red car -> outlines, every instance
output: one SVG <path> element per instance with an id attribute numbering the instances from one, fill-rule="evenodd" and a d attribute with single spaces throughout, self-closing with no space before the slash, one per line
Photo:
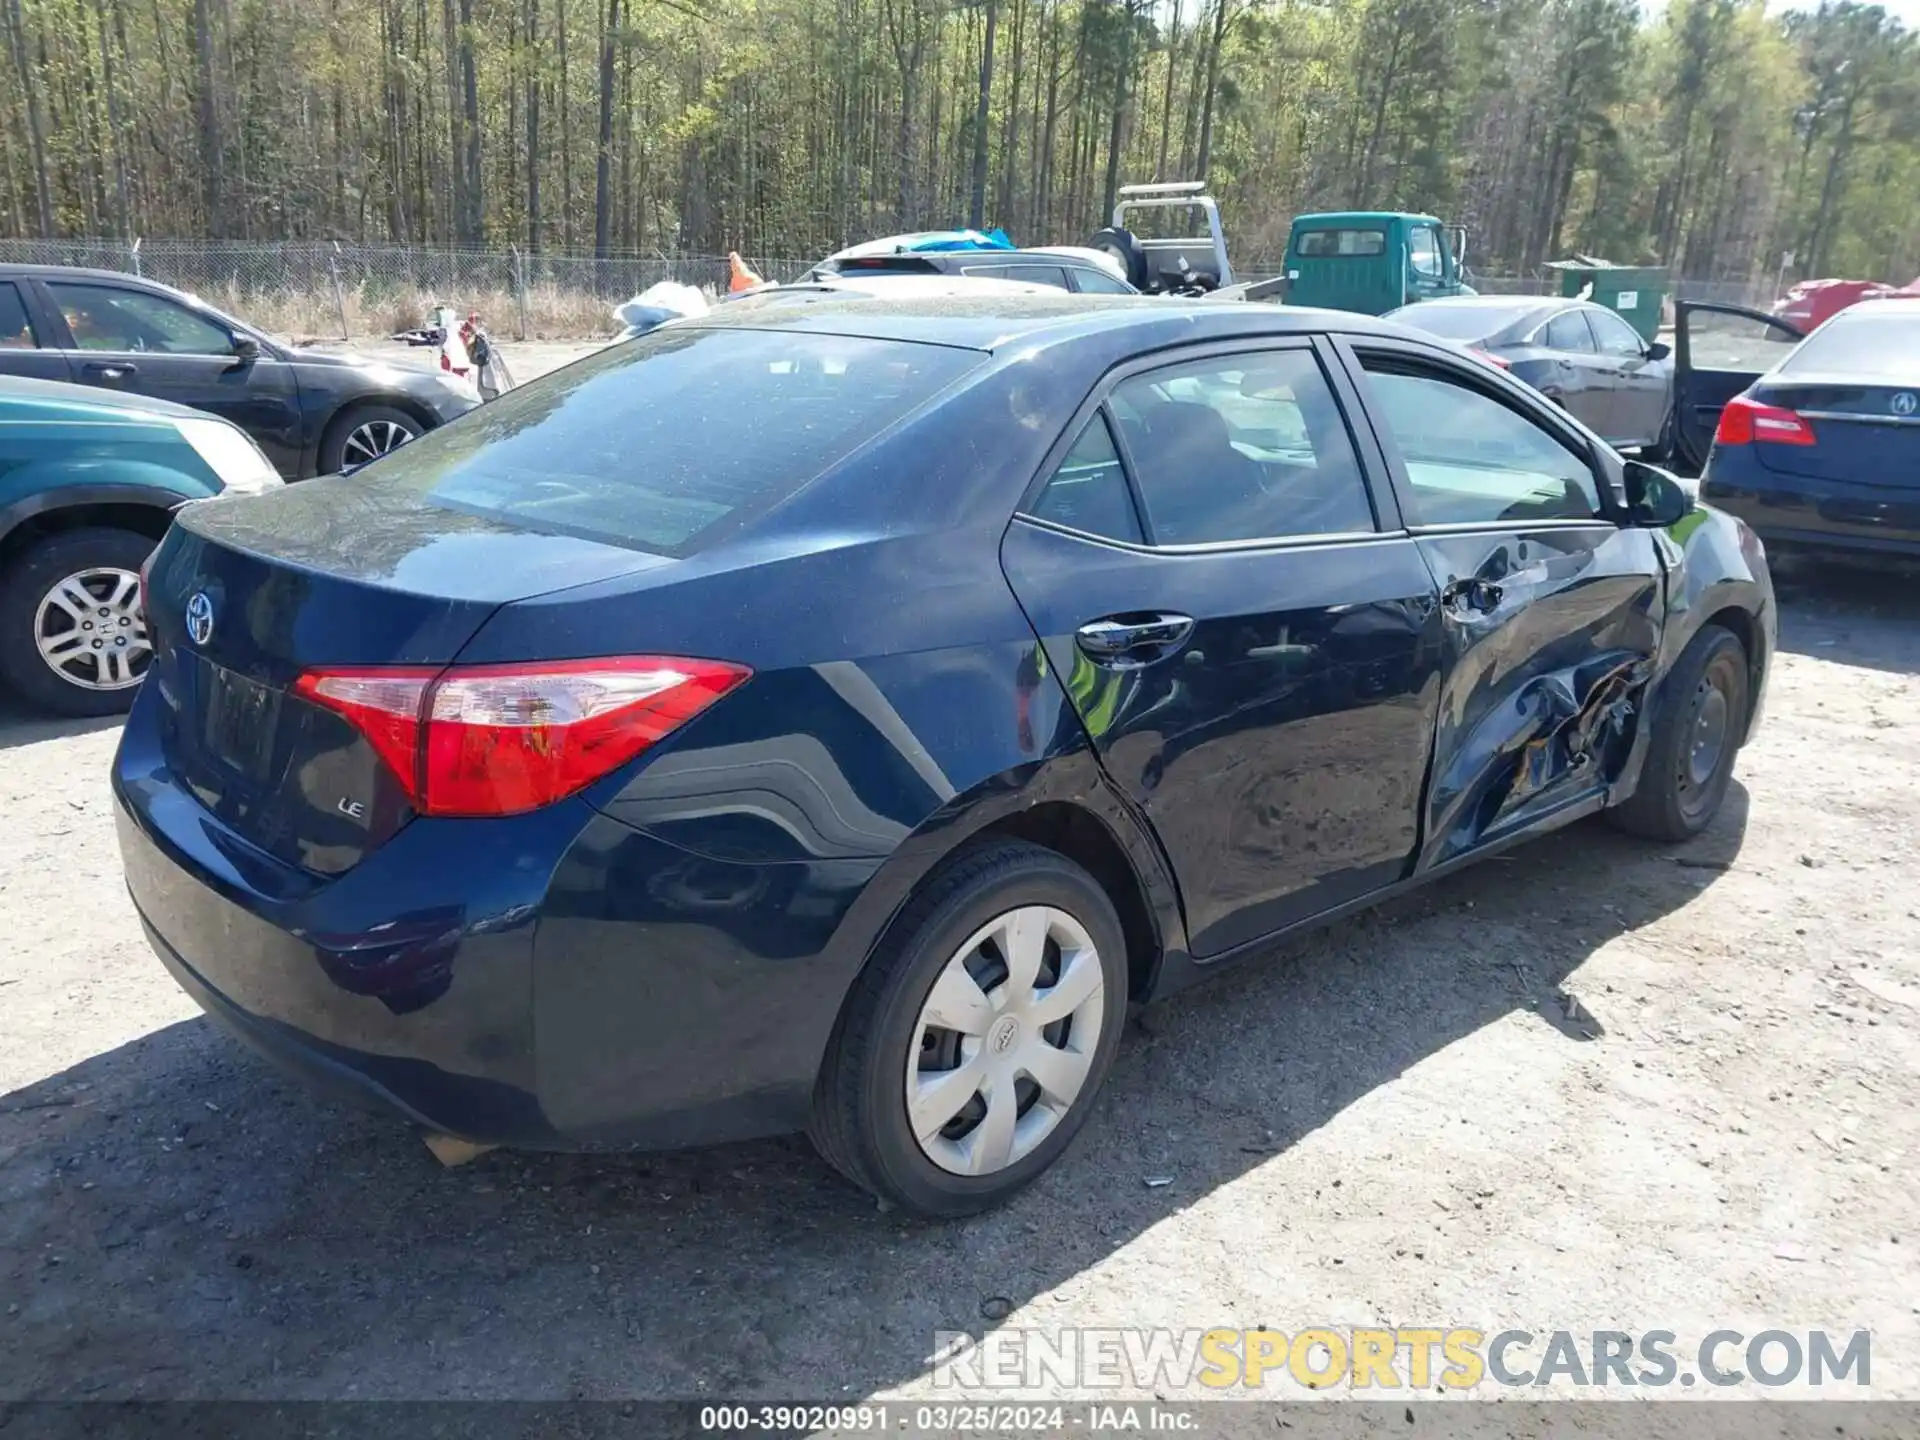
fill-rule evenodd
<path id="1" fill-rule="evenodd" d="M 1774 317 L 1787 321 L 1804 333 L 1809 332 L 1839 311 L 1862 300 L 1886 297 L 1902 293 L 1894 287 L 1880 282 L 1836 279 L 1820 279 L 1797 283 L 1777 302 L 1773 310 Z"/>

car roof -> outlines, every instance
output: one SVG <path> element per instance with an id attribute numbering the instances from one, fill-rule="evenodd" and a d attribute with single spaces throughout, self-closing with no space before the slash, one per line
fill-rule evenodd
<path id="1" fill-rule="evenodd" d="M 15 376 L 0 376 L 0 402 L 19 401 L 119 416 L 138 414 L 176 418 L 206 418 L 228 423 L 204 412 L 173 402 L 126 391 L 106 391 L 99 388 L 57 381 Z"/>
<path id="2" fill-rule="evenodd" d="M 855 301 L 757 309 L 724 306 L 681 323 L 688 326 L 734 325 L 938 344 L 991 352 L 1024 343 L 1060 343 L 1138 330 L 1141 349 L 1179 343 L 1334 331 L 1389 336 L 1415 336 L 1430 343 L 1431 337 L 1405 327 L 1355 313 L 1245 301 L 1212 301 L 1130 296 L 1089 296 L 1055 292 L 1045 295 L 961 295 L 896 299 L 875 295 Z"/>

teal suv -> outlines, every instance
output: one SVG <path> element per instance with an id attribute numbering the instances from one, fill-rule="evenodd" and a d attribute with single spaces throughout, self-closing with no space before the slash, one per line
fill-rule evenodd
<path id="1" fill-rule="evenodd" d="M 153 656 L 141 605 L 141 568 L 183 504 L 223 494 L 251 493 L 279 487 L 283 482 L 257 445 L 241 429 L 223 419 L 170 402 L 55 382 L 0 376 L 0 682 L 35 708 L 70 716 L 105 716 L 127 710 Z"/>

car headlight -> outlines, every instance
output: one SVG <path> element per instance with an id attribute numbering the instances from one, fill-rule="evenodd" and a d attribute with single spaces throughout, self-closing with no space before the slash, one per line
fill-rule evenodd
<path id="1" fill-rule="evenodd" d="M 220 482 L 223 494 L 257 494 L 283 485 L 284 481 L 256 444 L 241 430 L 225 422 L 210 418 L 180 418 L 173 421 L 182 436 L 194 449 Z"/>
<path id="2" fill-rule="evenodd" d="M 477 385 L 474 381 L 443 370 L 429 371 L 440 384 L 463 400 L 476 403 L 481 398 Z"/>

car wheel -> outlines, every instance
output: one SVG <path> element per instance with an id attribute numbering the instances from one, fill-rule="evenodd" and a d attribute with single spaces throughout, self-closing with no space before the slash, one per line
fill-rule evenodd
<path id="1" fill-rule="evenodd" d="M 416 417 L 396 408 L 387 406 L 356 406 L 343 413 L 330 426 L 323 441 L 320 458 L 321 473 L 330 474 L 369 463 L 423 433 L 425 428 Z"/>
<path id="2" fill-rule="evenodd" d="M 809 1134 L 825 1158 L 855 1183 L 906 1210 L 928 1217 L 955 1217 L 997 1205 L 1031 1181 L 1060 1155 L 1084 1122 L 1118 1046 L 1128 996 L 1123 932 L 1108 895 L 1085 871 L 1057 853 L 1025 842 L 1002 841 L 971 848 L 939 871 L 905 907 L 849 994 L 822 1068 Z"/>
<path id="3" fill-rule="evenodd" d="M 104 528 L 85 528 L 56 533 L 36 543 L 20 557 L 0 584 L 0 673 L 21 696 L 38 708 L 76 717 L 112 715 L 128 709 L 153 657 L 139 594 L 139 570 L 157 542 L 133 531 Z"/>
<path id="4" fill-rule="evenodd" d="M 1676 662 L 1653 720 L 1653 729 L 1639 785 L 1633 796 L 1610 814 L 1623 829 L 1654 839 L 1671 842 L 1687 841 L 1710 825 L 1723 803 L 1749 710 L 1750 672 L 1744 648 L 1732 633 L 1716 624 L 1703 627 Z"/>

